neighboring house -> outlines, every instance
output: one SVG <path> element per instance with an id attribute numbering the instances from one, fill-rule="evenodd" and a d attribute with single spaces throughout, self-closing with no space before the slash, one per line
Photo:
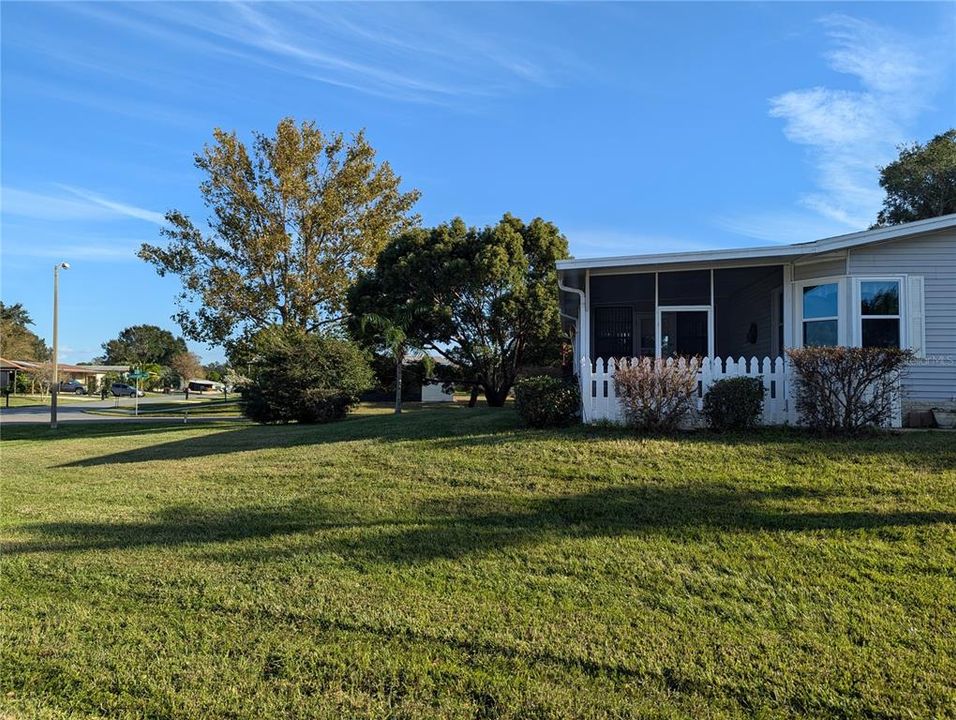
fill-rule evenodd
<path id="1" fill-rule="evenodd" d="M 18 373 L 29 372 L 29 369 L 19 362 L 0 358 L 0 390 L 6 391 L 11 390 L 16 387 L 16 378 Z"/>
<path id="2" fill-rule="evenodd" d="M 58 377 L 61 382 L 75 380 L 83 384 L 89 391 L 94 392 L 103 376 L 109 373 L 123 374 L 129 372 L 131 368 L 127 365 L 76 365 L 62 363 L 58 365 Z M 8 360 L 0 358 L 0 387 L 6 387 L 8 381 L 11 387 L 16 383 L 14 379 L 17 373 L 29 376 L 44 372 L 48 372 L 52 366 L 50 362 L 19 360 Z"/>
<path id="3" fill-rule="evenodd" d="M 956 214 L 799 244 L 706 251 L 558 261 L 561 312 L 573 330 L 575 361 L 582 381 L 584 421 L 619 418 L 610 372 L 596 358 L 699 356 L 707 357 L 706 381 L 728 374 L 763 375 L 770 395 L 764 421 L 795 421 L 794 409 L 781 382 L 790 382 L 782 360 L 786 349 L 808 345 L 889 346 L 913 349 L 918 358 L 905 373 L 903 412 L 956 404 Z M 715 358 L 758 359 L 745 364 L 717 362 Z"/>

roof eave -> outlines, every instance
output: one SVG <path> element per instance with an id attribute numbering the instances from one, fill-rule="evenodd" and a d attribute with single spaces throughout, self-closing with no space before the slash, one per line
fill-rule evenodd
<path id="1" fill-rule="evenodd" d="M 797 244 L 701 251 L 562 260 L 557 262 L 557 270 L 561 270 L 697 263 L 711 261 L 740 260 L 811 256 L 842 250 L 853 247 L 920 235 L 956 227 L 956 213 L 943 216 L 890 227 L 870 230 Z"/>

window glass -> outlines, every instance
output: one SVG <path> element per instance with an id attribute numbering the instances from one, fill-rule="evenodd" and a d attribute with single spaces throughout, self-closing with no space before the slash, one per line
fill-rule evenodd
<path id="1" fill-rule="evenodd" d="M 861 315 L 899 315 L 899 283 L 895 281 L 862 281 L 860 285 L 861 291 Z"/>
<path id="2" fill-rule="evenodd" d="M 803 288 L 803 319 L 834 317 L 838 315 L 838 283 L 833 283 L 813 286 L 807 286 Z"/>
<path id="3" fill-rule="evenodd" d="M 808 347 L 813 346 L 836 346 L 838 343 L 838 320 L 804 321 L 803 336 L 803 345 Z"/>
<path id="4" fill-rule="evenodd" d="M 862 319 L 862 347 L 900 347 L 900 322 L 898 318 Z"/>

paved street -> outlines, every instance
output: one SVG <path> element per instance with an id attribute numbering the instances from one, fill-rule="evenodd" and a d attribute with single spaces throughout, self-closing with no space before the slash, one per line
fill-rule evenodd
<path id="1" fill-rule="evenodd" d="M 182 412 L 172 413 L 168 416 L 151 415 L 144 417 L 94 414 L 85 411 L 94 409 L 117 408 L 132 410 L 135 402 L 129 398 L 107 398 L 106 400 L 92 399 L 58 405 L 58 422 L 149 422 L 162 421 L 183 423 Z M 15 408 L 0 408 L 0 426 L 15 423 L 50 423 L 50 406 L 30 406 Z M 139 408 L 145 408 L 152 404 L 184 401 L 182 395 L 163 396 L 146 396 L 139 399 Z M 223 418 L 222 417 L 190 417 L 187 422 L 216 422 L 235 421 L 235 418 Z"/>

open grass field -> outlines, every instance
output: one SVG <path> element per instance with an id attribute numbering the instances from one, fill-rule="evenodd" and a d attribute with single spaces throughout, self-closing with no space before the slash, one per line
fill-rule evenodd
<path id="1" fill-rule="evenodd" d="M 724 438 L 701 434 L 675 440 L 637 439 L 613 429 L 521 430 L 511 409 L 421 408 L 398 418 L 371 408 L 332 426 L 117 426 L 11 427 L 3 429 L 0 606 L 0 718 L 559 718 L 582 717 L 699 718 L 956 718 L 956 434 L 932 431 L 836 442 L 776 431 Z"/>

